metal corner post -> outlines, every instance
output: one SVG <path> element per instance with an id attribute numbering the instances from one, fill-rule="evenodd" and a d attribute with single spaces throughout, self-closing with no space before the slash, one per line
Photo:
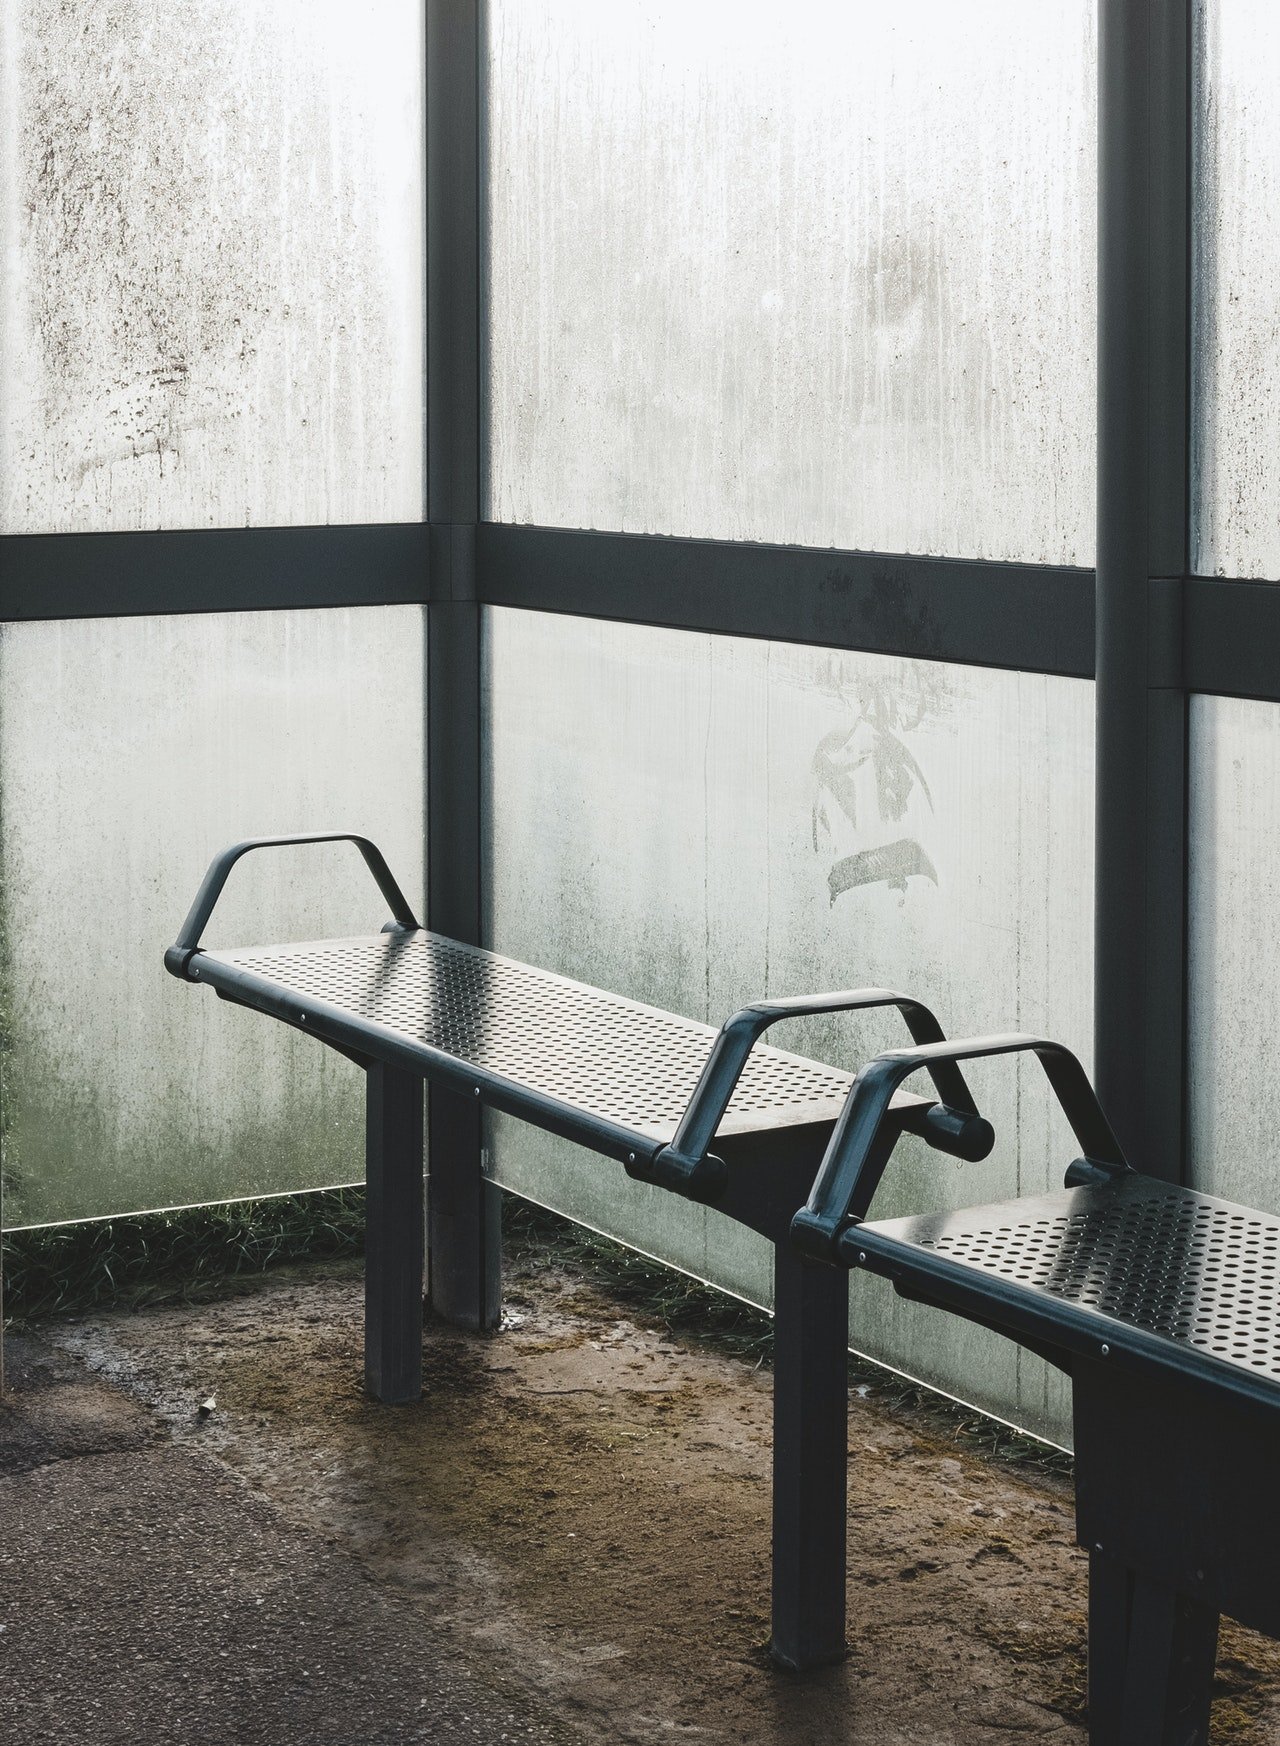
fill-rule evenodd
<path id="1" fill-rule="evenodd" d="M 1097 757 L 1095 1060 L 1098 1087 L 1124 1150 L 1140 1168 L 1174 1181 L 1184 1175 L 1186 982 L 1186 780 L 1187 701 L 1183 661 L 1183 595 L 1189 555 L 1190 52 L 1191 0 L 1099 0 L 1098 288 Z"/>
<path id="2" fill-rule="evenodd" d="M 432 585 L 428 629 L 428 925 L 470 944 L 481 942 L 481 758 L 480 615 L 475 583 L 475 547 L 481 488 L 481 135 L 483 12 L 481 0 L 426 0 L 427 491 Z M 500 1318 L 500 1197 L 483 1173 L 481 1111 L 461 1094 L 436 1088 L 430 1095 L 428 1122 L 428 1291 L 433 1310 L 450 1321 L 473 1328 L 491 1328 Z"/>

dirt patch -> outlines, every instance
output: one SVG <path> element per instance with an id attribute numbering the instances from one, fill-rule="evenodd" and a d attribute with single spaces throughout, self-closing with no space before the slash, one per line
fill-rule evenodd
<path id="1" fill-rule="evenodd" d="M 164 1429 L 141 1403 L 115 1390 L 105 1390 L 87 1377 L 81 1365 L 56 1352 L 29 1341 L 12 1340 L 7 1357 L 7 1393 L 0 1398 L 0 1478 L 28 1472 L 59 1460 L 145 1448 L 163 1439 Z"/>
<path id="2" fill-rule="evenodd" d="M 228 1302 L 97 1318 L 59 1330 L 61 1345 L 148 1403 L 179 1444 L 193 1443 L 282 1517 L 352 1555 L 375 1582 L 418 1599 L 460 1651 L 491 1653 L 562 1715 L 619 1741 L 861 1742 L 861 1746 L 1007 1746 L 1007 1741 L 1083 1742 L 1085 1576 L 1067 1483 L 976 1456 L 927 1420 L 854 1397 L 850 1407 L 849 1661 L 803 1682 L 780 1676 L 768 1663 L 770 1373 L 689 1344 L 623 1314 L 574 1270 L 525 1263 L 509 1277 L 507 1325 L 491 1340 L 428 1327 L 424 1402 L 405 1409 L 370 1404 L 361 1391 L 362 1303 L 356 1279 L 294 1279 Z M 1280 1656 L 1275 1644 L 1226 1628 L 1214 1738 L 1257 1746 L 1278 1736 Z M 213 1395 L 217 1408 L 201 1419 L 198 1404 Z"/>

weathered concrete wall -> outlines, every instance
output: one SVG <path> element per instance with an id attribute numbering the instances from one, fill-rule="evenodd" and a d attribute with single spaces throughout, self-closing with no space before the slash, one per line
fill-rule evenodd
<path id="1" fill-rule="evenodd" d="M 0 639 L 0 804 L 3 826 L 0 910 L 7 949 L 2 995 L 11 1040 L 4 1068 L 8 1226 L 358 1180 L 364 1175 L 360 1072 L 319 1045 L 171 980 L 160 963 L 214 851 L 241 836 L 330 828 L 359 830 L 379 841 L 414 903 L 422 898 L 424 625 L 420 608 L 8 625 Z M 374 931 L 386 918 L 383 903 L 354 849 L 336 846 L 261 852 L 239 866 L 214 919 L 214 944 Z"/>
<path id="2" fill-rule="evenodd" d="M 1093 733 L 1089 683 L 496 611 L 487 615 L 489 922 L 494 947 L 716 1024 L 751 997 L 871 984 L 902 986 L 931 1002 L 952 1034 L 1015 1028 L 1048 1031 L 1090 1058 L 1091 1024 Z M 716 1215 L 626 1181 L 620 1169 L 505 1121 L 491 1135 L 497 1174 L 507 1184 L 761 1303 L 771 1296 L 768 1249 Z M 852 1339 L 861 1349 L 1030 1427 L 1065 1431 L 1064 1391 L 1055 1375 L 991 1335 L 900 1301 L 882 1281 L 855 1281 Z M 974 1086 L 1001 1139 L 987 1163 L 963 1167 L 918 1145 L 901 1149 L 878 1205 L 887 1215 L 1056 1187 L 1074 1148 L 1035 1063 L 975 1068 Z M 856 1064 L 902 1036 L 889 1017 L 868 1014 L 795 1027 L 786 1041 L 838 1064 Z"/>

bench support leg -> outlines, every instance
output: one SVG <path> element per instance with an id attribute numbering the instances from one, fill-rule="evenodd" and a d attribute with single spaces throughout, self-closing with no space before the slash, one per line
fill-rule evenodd
<path id="1" fill-rule="evenodd" d="M 845 1627 L 848 1296 L 848 1272 L 809 1261 L 784 1243 L 775 1246 L 772 1659 L 796 1672 L 841 1660 L 846 1654 Z"/>
<path id="2" fill-rule="evenodd" d="M 424 1229 L 423 1172 L 424 1163 L 423 1084 L 415 1074 L 374 1062 L 366 1070 L 366 1161 L 365 1386 L 371 1396 L 390 1405 L 417 1401 L 422 1391 L 422 1358 Z"/>
<path id="3" fill-rule="evenodd" d="M 454 1325 L 477 1331 L 492 1331 L 501 1321 L 501 1191 L 486 1178 L 481 1167 L 481 1114 L 478 1102 L 460 1093 L 433 1086 L 429 1096 L 428 1291 L 432 1312 Z"/>
<path id="4" fill-rule="evenodd" d="M 1209 1737 L 1209 1717 L 1219 1615 L 1211 1609 L 1126 1567 L 1119 1561 L 1095 1550 L 1090 1555 L 1089 1657 L 1090 1746 L 1204 1746 Z"/>

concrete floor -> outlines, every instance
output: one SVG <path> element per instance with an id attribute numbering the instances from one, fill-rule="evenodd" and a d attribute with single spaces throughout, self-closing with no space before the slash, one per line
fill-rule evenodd
<path id="1" fill-rule="evenodd" d="M 360 1391 L 361 1290 L 353 1271 L 299 1272 L 208 1304 L 51 1323 L 9 1347 L 12 1392 L 0 1411 L 0 1740 L 8 1746 L 225 1745 L 411 1742 L 751 1742 L 759 1746 L 1083 1746 L 1084 1571 L 1065 1482 L 982 1456 L 945 1419 L 855 1396 L 850 1406 L 850 1659 L 806 1681 L 781 1677 L 767 1662 L 769 1373 L 630 1319 L 590 1276 L 532 1258 L 508 1278 L 508 1325 L 492 1340 L 427 1328 L 425 1401 L 413 1408 L 379 1408 Z M 1280 1740 L 1280 1658 L 1276 1646 L 1229 1627 L 1220 1654 L 1214 1738 L 1242 1746 Z"/>

